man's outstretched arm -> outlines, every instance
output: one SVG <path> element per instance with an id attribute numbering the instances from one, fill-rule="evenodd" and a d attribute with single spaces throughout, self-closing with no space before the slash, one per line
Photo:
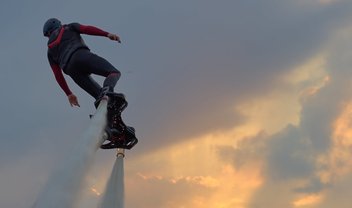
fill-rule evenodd
<path id="1" fill-rule="evenodd" d="M 80 33 L 89 35 L 102 36 L 108 37 L 109 39 L 114 40 L 120 43 L 121 43 L 120 37 L 115 34 L 109 33 L 101 29 L 94 26 L 84 25 L 79 25 L 79 29 Z"/>

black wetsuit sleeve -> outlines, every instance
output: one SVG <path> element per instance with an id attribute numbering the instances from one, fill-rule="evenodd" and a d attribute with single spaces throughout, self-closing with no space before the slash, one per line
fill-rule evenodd
<path id="1" fill-rule="evenodd" d="M 71 23 L 67 25 L 68 28 L 78 33 L 80 33 L 79 28 L 80 28 L 80 24 L 78 23 Z"/>

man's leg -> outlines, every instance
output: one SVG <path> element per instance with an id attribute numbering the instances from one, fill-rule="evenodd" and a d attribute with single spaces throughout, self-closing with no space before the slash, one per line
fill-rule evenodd
<path id="1" fill-rule="evenodd" d="M 85 68 L 86 72 L 106 77 L 103 84 L 103 88 L 108 87 L 110 92 L 113 92 L 115 86 L 121 75 L 120 71 L 116 69 L 113 65 L 103 58 L 95 54 L 89 52 L 88 54 L 85 54 L 86 56 Z"/>
<path id="2" fill-rule="evenodd" d="M 90 75 L 84 74 L 76 74 L 74 75 L 70 75 L 71 77 L 77 85 L 78 85 L 84 90 L 96 99 L 99 99 L 99 97 L 101 90 L 102 89 L 100 85 L 92 79 Z"/>
<path id="3" fill-rule="evenodd" d="M 110 92 L 113 92 L 114 90 L 114 88 L 116 84 L 120 77 L 120 73 L 118 72 L 111 72 L 105 79 L 103 85 L 104 88 L 108 87 Z"/>

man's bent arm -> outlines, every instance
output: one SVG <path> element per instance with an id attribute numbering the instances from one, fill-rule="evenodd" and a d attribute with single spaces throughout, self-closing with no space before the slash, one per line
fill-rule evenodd
<path id="1" fill-rule="evenodd" d="M 64 77 L 62 71 L 58 65 L 54 64 L 52 64 L 51 67 L 54 74 L 55 78 L 57 82 L 61 88 L 65 93 L 68 96 L 72 94 L 71 90 L 70 90 Z"/>

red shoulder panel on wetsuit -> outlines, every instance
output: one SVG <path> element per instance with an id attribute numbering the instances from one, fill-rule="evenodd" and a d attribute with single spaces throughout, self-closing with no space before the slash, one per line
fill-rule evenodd
<path id="1" fill-rule="evenodd" d="M 62 36 L 64 32 L 64 25 L 60 30 L 59 34 L 55 41 L 54 41 L 47 46 L 50 48 L 52 48 L 57 45 L 61 42 Z"/>

